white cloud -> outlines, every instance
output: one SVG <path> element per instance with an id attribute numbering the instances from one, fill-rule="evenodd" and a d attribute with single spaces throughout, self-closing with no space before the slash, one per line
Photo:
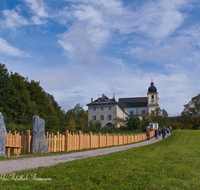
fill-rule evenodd
<path id="1" fill-rule="evenodd" d="M 176 30 L 183 22 L 186 17 L 186 14 L 179 11 L 181 9 L 186 9 L 186 5 L 189 5 L 188 1 L 184 0 L 171 0 L 170 3 L 162 0 L 154 2 L 152 1 L 146 2 L 139 7 L 132 9 L 128 7 L 125 7 L 122 1 L 112 0 L 108 1 L 104 0 L 88 0 L 84 1 L 77 0 L 71 1 L 70 7 L 66 7 L 64 13 L 62 10 L 62 16 L 65 15 L 65 11 L 68 10 L 68 14 L 66 14 L 66 19 L 72 19 L 72 26 L 64 33 L 60 35 L 58 42 L 63 48 L 69 57 L 77 56 L 80 53 L 82 59 L 85 53 L 84 62 L 95 62 L 95 58 L 99 51 L 103 49 L 108 42 L 118 33 L 127 35 L 128 34 L 142 33 L 142 34 L 153 40 L 153 49 L 156 49 L 161 41 Z M 167 45 L 159 48 L 159 52 L 163 52 L 163 55 L 159 57 L 159 61 L 164 59 L 164 53 L 168 53 L 168 54 L 173 53 Z M 143 47 L 138 46 L 135 48 L 132 47 L 132 51 L 139 55 L 139 51 L 142 51 Z M 146 56 L 147 57 L 152 60 L 151 55 L 154 56 L 154 52 L 149 51 Z M 177 54 L 181 54 L 183 50 L 176 50 Z M 66 23 L 63 18 L 61 23 Z M 145 51 L 150 50 L 145 47 Z M 90 61 L 91 56 L 94 61 Z M 69 15 L 70 12 L 71 18 Z M 90 55 L 87 53 L 90 52 Z M 175 52 L 174 55 L 176 57 Z"/>
<path id="2" fill-rule="evenodd" d="M 148 60 L 154 61 L 157 62 L 162 62 L 168 60 L 176 60 L 177 58 L 180 60 L 184 58 L 190 54 L 192 49 L 192 44 L 193 40 L 191 37 L 185 36 L 178 36 L 180 37 L 172 38 L 171 38 L 165 43 L 159 47 L 145 51 L 144 53 L 143 51 L 143 56 Z"/>
<path id="3" fill-rule="evenodd" d="M 48 17 L 48 13 L 45 11 L 45 7 L 46 8 L 44 3 L 43 0 L 24 0 L 25 4 L 26 2 L 27 4 L 30 8 L 37 16 L 42 17 Z"/>
<path id="4" fill-rule="evenodd" d="M 65 25 L 69 20 L 73 20 L 73 16 L 71 11 L 68 6 L 66 6 L 62 9 L 56 9 L 54 13 L 50 15 L 49 16 L 53 19 L 57 21 L 59 23 Z"/>
<path id="5" fill-rule="evenodd" d="M 19 14 L 19 13 L 14 10 L 3 10 L 2 12 L 5 18 L 6 19 L 1 19 L 0 21 L 2 29 L 3 28 L 9 28 L 13 29 L 17 27 L 26 26 L 24 25 L 29 25 L 29 22 L 24 18 L 20 15 Z"/>
<path id="6" fill-rule="evenodd" d="M 97 55 L 97 51 L 95 50 L 94 46 L 92 46 L 91 42 L 88 36 L 88 32 L 84 25 L 79 23 L 77 24 L 75 24 L 71 27 L 63 34 L 59 35 L 60 40 L 59 38 L 58 42 L 63 48 L 67 53 L 68 57 L 73 58 L 76 63 L 80 65 L 86 65 L 95 64 L 99 62 L 100 60 Z"/>
<path id="7" fill-rule="evenodd" d="M 200 23 L 198 23 L 194 25 L 183 32 L 183 34 L 186 34 L 193 37 L 196 42 L 196 43 L 200 48 Z"/>
<path id="8" fill-rule="evenodd" d="M 12 47 L 5 39 L 1 38 L 0 39 L 0 54 L 4 54 L 8 56 L 15 56 L 22 57 L 26 56 L 25 57 L 29 56 L 29 55 L 15 47 Z"/>
<path id="9" fill-rule="evenodd" d="M 44 0 L 24 0 L 24 1 L 28 6 L 34 14 L 31 18 L 32 23 L 36 25 L 46 24 L 44 23 L 48 22 L 46 20 L 47 16 L 48 18 L 49 16 L 45 9 L 46 9 L 46 6 L 44 2 L 42 1 Z"/>

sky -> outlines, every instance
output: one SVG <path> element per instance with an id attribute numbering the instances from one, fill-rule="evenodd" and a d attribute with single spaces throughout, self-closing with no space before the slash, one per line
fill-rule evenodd
<path id="1" fill-rule="evenodd" d="M 58 0 L 0 0 L 0 62 L 5 65 L 9 71 L 16 72 L 28 79 L 38 81 L 44 90 L 55 97 L 61 108 L 67 111 L 79 103 L 86 109 L 92 98 L 96 99 L 103 94 L 112 99 L 114 93 L 116 99 L 131 97 L 146 97 L 152 78 L 158 92 L 160 108 L 166 110 L 170 116 L 180 115 L 187 103 L 199 93 L 200 79 L 200 0 Z"/>

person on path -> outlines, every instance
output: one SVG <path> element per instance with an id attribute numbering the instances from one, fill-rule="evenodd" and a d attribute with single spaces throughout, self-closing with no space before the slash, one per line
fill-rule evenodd
<path id="1" fill-rule="evenodd" d="M 162 128 L 162 139 L 164 139 L 166 134 L 166 130 L 164 125 Z"/>
<path id="2" fill-rule="evenodd" d="M 155 129 L 155 139 L 157 139 L 158 133 L 157 129 L 156 131 Z"/>
<path id="3" fill-rule="evenodd" d="M 170 134 L 172 134 L 172 128 L 173 127 L 169 126 Z"/>
<path id="4" fill-rule="evenodd" d="M 159 128 L 159 136 L 161 136 L 161 128 Z"/>
<path id="5" fill-rule="evenodd" d="M 167 128 L 167 136 L 169 136 L 169 128 Z"/>
<path id="6" fill-rule="evenodd" d="M 148 128 L 147 129 L 146 133 L 147 137 L 148 142 L 150 138 L 150 132 Z"/>

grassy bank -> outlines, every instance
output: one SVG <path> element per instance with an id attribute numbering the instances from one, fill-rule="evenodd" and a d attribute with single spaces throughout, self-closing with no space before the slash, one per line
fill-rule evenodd
<path id="1" fill-rule="evenodd" d="M 12 180 L 8 181 L 0 180 L 2 190 L 3 189 L 84 189 L 200 189 L 200 139 L 200 131 L 174 131 L 172 135 L 164 140 L 154 144 L 142 147 L 132 149 L 107 155 L 64 163 L 51 167 L 19 172 L 14 175 L 18 177 L 23 176 L 28 176 L 28 181 L 16 181 Z M 34 174 L 38 178 L 49 178 L 52 180 L 48 181 L 32 180 Z M 12 176 L 6 175 L 8 179 Z"/>

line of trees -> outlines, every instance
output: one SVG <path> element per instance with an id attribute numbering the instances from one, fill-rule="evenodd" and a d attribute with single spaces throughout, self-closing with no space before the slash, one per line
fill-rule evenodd
<path id="1" fill-rule="evenodd" d="M 79 103 L 72 109 L 65 112 L 58 104 L 53 96 L 45 92 L 41 86 L 39 82 L 32 80 L 29 83 L 28 79 L 21 76 L 17 73 L 12 72 L 8 73 L 8 71 L 5 65 L 0 63 L 0 111 L 4 115 L 4 119 L 8 130 L 15 131 L 22 131 L 24 132 L 32 127 L 32 119 L 33 115 L 37 115 L 41 118 L 45 120 L 45 130 L 50 132 L 63 131 L 67 129 L 74 131 L 82 130 L 83 131 L 87 130 L 88 123 L 88 115 L 86 111 L 82 107 Z"/>

